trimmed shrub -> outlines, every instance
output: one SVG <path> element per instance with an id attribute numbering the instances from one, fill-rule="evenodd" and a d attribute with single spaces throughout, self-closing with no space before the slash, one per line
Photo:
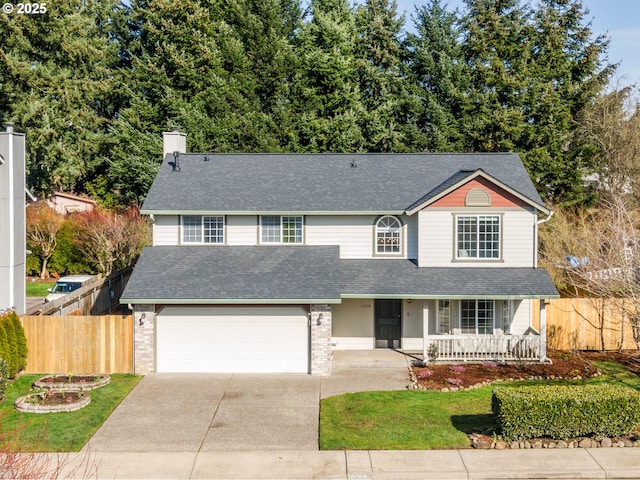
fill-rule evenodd
<path id="1" fill-rule="evenodd" d="M 492 408 L 498 419 L 500 431 L 504 439 L 508 441 L 544 437 L 556 439 L 565 439 L 577 437 L 617 437 L 632 433 L 640 424 L 640 393 L 631 388 L 609 385 L 549 386 L 500 387 L 493 389 Z"/>
<path id="2" fill-rule="evenodd" d="M 7 363 L 4 359 L 0 358 L 0 400 L 4 400 L 7 386 L 7 382 L 8 372 Z"/>
<path id="3" fill-rule="evenodd" d="M 4 359 L 7 365 L 7 371 L 6 376 L 9 378 L 14 378 L 16 374 L 25 368 L 27 357 L 27 344 L 24 329 L 16 312 L 8 312 L 0 316 L 0 358 Z"/>
<path id="4" fill-rule="evenodd" d="M 26 367 L 28 352 L 27 342 L 26 337 L 23 326 L 18 315 L 14 313 L 10 317 L 13 324 L 16 337 L 17 354 L 16 363 L 17 372 L 23 371 Z"/>

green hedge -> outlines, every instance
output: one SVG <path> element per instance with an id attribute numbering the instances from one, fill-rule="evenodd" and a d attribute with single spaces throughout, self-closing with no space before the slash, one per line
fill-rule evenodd
<path id="1" fill-rule="evenodd" d="M 544 437 L 558 439 L 565 439 L 577 437 L 615 437 L 630 434 L 640 425 L 640 393 L 631 388 L 609 385 L 585 385 L 581 386 L 542 386 L 500 387 L 493 389 L 492 408 L 498 419 L 500 431 L 504 439 L 508 441 Z"/>
<path id="2" fill-rule="evenodd" d="M 9 312 L 4 314 L 0 315 L 0 359 L 4 359 L 7 364 L 7 377 L 12 378 L 26 367 L 27 353 L 27 343 L 23 327 L 18 316 L 15 312 Z"/>

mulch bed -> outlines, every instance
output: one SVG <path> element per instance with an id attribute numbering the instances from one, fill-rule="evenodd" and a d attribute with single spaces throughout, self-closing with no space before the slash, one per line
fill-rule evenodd
<path id="1" fill-rule="evenodd" d="M 536 378 L 555 379 L 578 379 L 589 378 L 599 375 L 598 369 L 590 362 L 594 360 L 602 361 L 611 360 L 627 366 L 632 372 L 640 374 L 640 365 L 637 352 L 581 352 L 571 353 L 556 351 L 548 351 L 548 357 L 553 361 L 549 363 L 502 363 L 490 362 L 474 363 L 438 364 L 425 367 L 412 366 L 415 388 L 433 390 L 458 390 L 503 381 L 520 380 Z"/>

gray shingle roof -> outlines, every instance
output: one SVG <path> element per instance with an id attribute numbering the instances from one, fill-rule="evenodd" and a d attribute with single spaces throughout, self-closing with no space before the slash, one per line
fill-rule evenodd
<path id="1" fill-rule="evenodd" d="M 442 267 L 419 267 L 409 260 L 370 260 L 341 260 L 342 280 L 341 294 L 346 297 L 353 296 L 396 296 L 406 298 L 552 298 L 560 296 L 545 269 L 524 268 Z"/>
<path id="2" fill-rule="evenodd" d="M 341 297 L 458 298 L 551 298 L 559 295 L 545 269 L 521 268 L 419 268 L 410 260 L 340 260 L 338 246 L 155 246 L 145 248 L 122 295 L 121 303 L 306 303 L 339 302 Z"/>
<path id="3" fill-rule="evenodd" d="M 220 303 L 229 299 L 239 303 L 292 303 L 298 301 L 302 303 L 339 301 L 339 250 L 337 246 L 264 246 L 260 247 L 230 246 L 154 246 L 144 248 L 121 298 L 121 303 L 136 303 L 140 300 L 147 300 L 139 303 Z"/>
<path id="4" fill-rule="evenodd" d="M 179 172 L 172 169 L 173 155 L 168 155 L 163 162 L 143 206 L 144 213 L 173 212 L 368 212 L 402 212 L 430 192 L 435 192 L 467 172 L 481 169 L 535 203 L 543 204 L 518 155 L 505 153 L 441 154 L 425 153 L 421 154 L 180 154 L 179 159 Z"/>

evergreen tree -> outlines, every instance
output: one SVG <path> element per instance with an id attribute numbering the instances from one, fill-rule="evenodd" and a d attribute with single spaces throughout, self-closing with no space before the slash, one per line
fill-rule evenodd
<path id="1" fill-rule="evenodd" d="M 300 69 L 296 73 L 292 83 L 291 112 L 296 118 L 296 131 L 289 148 L 295 151 L 310 152 L 319 152 L 330 151 L 338 152 L 361 151 L 365 149 L 365 140 L 361 127 L 366 112 L 363 102 L 358 80 L 356 60 L 356 46 L 357 38 L 354 13 L 349 7 L 346 0 L 312 0 L 310 6 L 313 18 L 301 28 L 297 41 L 297 54 L 300 59 Z"/>
<path id="2" fill-rule="evenodd" d="M 577 136 L 578 118 L 583 110 L 591 105 L 605 86 L 616 66 L 604 64 L 608 40 L 601 35 L 594 38 L 588 24 L 587 13 L 580 0 L 543 0 L 533 16 L 535 41 L 529 73 L 532 79 L 526 104 L 525 131 L 519 149 L 522 153 L 523 160 L 539 189 L 550 201 L 575 203 L 585 201 L 583 174 L 591 169 L 591 159 L 582 151 L 572 148 Z"/>
<path id="3" fill-rule="evenodd" d="M 519 6 L 518 0 L 465 0 L 468 9 L 463 21 L 463 52 L 470 77 L 470 84 L 466 92 L 467 99 L 462 114 L 462 128 L 467 140 L 467 144 L 472 151 L 512 151 L 517 150 L 519 140 L 523 133 L 525 120 L 522 108 L 529 85 L 528 70 L 531 59 L 531 28 L 528 22 L 528 11 Z"/>
<path id="4" fill-rule="evenodd" d="M 409 48 L 408 62 L 412 73 L 412 80 L 417 96 L 422 99 L 420 125 L 425 137 L 425 148 L 431 151 L 464 151 L 466 144 L 462 126 L 462 114 L 468 86 L 468 79 L 460 41 L 461 32 L 457 15 L 446 10 L 439 0 L 431 0 L 425 5 L 417 7 L 414 19 L 416 33 L 408 35 L 407 43 Z"/>
<path id="5" fill-rule="evenodd" d="M 397 15 L 397 5 L 395 0 L 368 0 L 355 11 L 358 33 L 357 52 L 357 61 L 360 90 L 366 113 L 362 128 L 365 141 L 365 148 L 369 151 L 380 151 L 384 152 L 403 151 L 416 148 L 415 140 L 418 136 L 418 128 L 416 120 L 419 104 L 415 101 L 408 84 L 404 67 L 401 37 L 404 18 Z"/>
<path id="6" fill-rule="evenodd" d="M 104 160 L 104 137 L 109 126 L 111 93 L 117 48 L 110 39 L 110 15 L 118 9 L 118 1 L 74 0 L 57 4 L 43 15 L 0 15 L 0 79 L 1 86 L 0 114 L 4 120 L 15 120 L 18 129 L 26 132 L 29 147 L 27 160 L 28 182 L 34 192 L 48 193 L 53 189 L 84 192 Z"/>

